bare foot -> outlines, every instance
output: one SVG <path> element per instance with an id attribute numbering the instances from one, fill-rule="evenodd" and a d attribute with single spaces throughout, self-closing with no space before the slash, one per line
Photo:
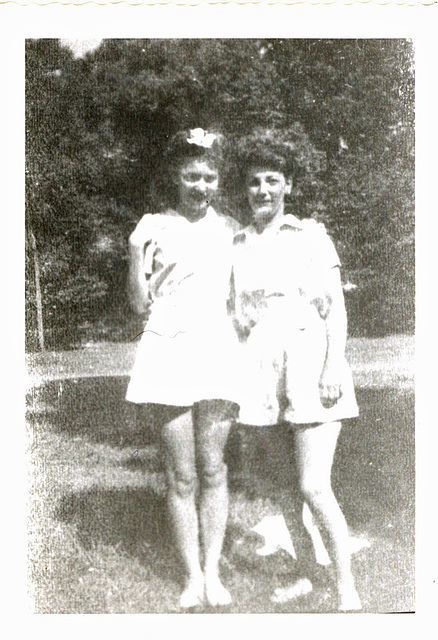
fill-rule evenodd
<path id="1" fill-rule="evenodd" d="M 218 576 L 215 576 L 211 578 L 205 579 L 205 592 L 207 601 L 210 606 L 226 606 L 232 603 L 232 598 L 229 592 L 222 584 Z"/>
<path id="2" fill-rule="evenodd" d="M 312 591 L 313 588 L 311 583 L 308 579 L 304 578 L 294 583 L 290 586 L 285 588 L 279 588 L 275 589 L 274 594 L 269 600 L 274 603 L 282 604 L 308 594 Z"/>
<path id="3" fill-rule="evenodd" d="M 355 587 L 353 583 L 348 583 L 344 585 L 338 586 L 338 610 L 342 612 L 355 611 L 361 611 L 363 608 L 359 596 Z"/>
<path id="4" fill-rule="evenodd" d="M 184 609 L 188 609 L 200 606 L 202 606 L 204 602 L 204 584 L 203 579 L 194 579 L 188 581 L 180 597 L 180 607 Z"/>

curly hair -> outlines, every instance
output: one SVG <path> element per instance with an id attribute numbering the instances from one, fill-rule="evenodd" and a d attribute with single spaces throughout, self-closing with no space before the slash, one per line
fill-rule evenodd
<path id="1" fill-rule="evenodd" d="M 249 222 L 251 215 L 248 209 L 246 186 L 249 169 L 264 168 L 281 172 L 288 178 L 293 178 L 293 192 L 285 201 L 286 208 L 290 208 L 293 201 L 293 212 L 301 218 L 311 217 L 320 203 L 322 190 L 324 186 L 321 176 L 326 166 L 325 153 L 316 149 L 301 123 L 297 122 L 283 128 L 256 128 L 252 132 L 242 136 L 235 136 L 232 145 L 228 145 L 228 164 L 224 183 L 231 209 L 245 225 Z"/>
<path id="2" fill-rule="evenodd" d="M 235 150 L 235 160 L 240 178 L 244 177 L 250 168 L 256 167 L 268 167 L 274 170 L 282 173 L 286 176 L 296 176 L 301 170 L 298 160 L 299 151 L 298 146 L 299 144 L 298 135 L 294 141 L 290 131 L 282 131 L 274 129 L 257 129 L 250 134 L 243 137 L 237 142 Z"/>

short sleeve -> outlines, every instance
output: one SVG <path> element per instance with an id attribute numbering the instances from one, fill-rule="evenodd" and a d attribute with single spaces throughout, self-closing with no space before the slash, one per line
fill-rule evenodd
<path id="1" fill-rule="evenodd" d="M 328 234 L 324 225 L 313 220 L 310 220 L 308 227 L 309 239 L 311 242 L 312 251 L 311 251 L 313 260 L 319 264 L 323 269 L 329 269 L 341 266 L 341 262 L 339 256 L 332 240 Z"/>
<path id="2" fill-rule="evenodd" d="M 332 295 L 331 288 L 333 268 L 341 266 L 339 257 L 334 245 L 325 228 L 324 225 L 311 221 L 313 224 L 308 226 L 308 234 L 307 238 L 310 243 L 310 269 L 307 294 L 312 303 L 316 308 L 321 318 L 326 318 L 332 303 Z"/>
<path id="3" fill-rule="evenodd" d="M 156 216 L 152 214 L 145 214 L 138 223 L 132 235 L 135 241 L 138 246 L 143 246 L 144 250 L 144 259 L 143 266 L 145 275 L 151 275 L 153 272 L 153 265 L 154 257 L 157 247 L 156 237 L 157 233 Z"/>

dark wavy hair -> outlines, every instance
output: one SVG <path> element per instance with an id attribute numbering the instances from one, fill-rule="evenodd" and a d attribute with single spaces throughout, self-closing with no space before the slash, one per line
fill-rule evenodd
<path id="1" fill-rule="evenodd" d="M 235 158 L 240 178 L 245 176 L 250 168 L 259 167 L 268 167 L 283 174 L 288 177 L 295 176 L 301 173 L 302 170 L 298 161 L 300 140 L 298 135 L 292 136 L 290 130 L 286 131 L 271 129 L 257 129 L 250 134 L 243 137 L 237 142 L 235 152 Z"/>
<path id="2" fill-rule="evenodd" d="M 292 195 L 286 199 L 293 202 L 294 212 L 303 217 L 309 217 L 310 208 L 314 206 L 312 190 L 308 188 L 314 183 L 325 167 L 325 154 L 315 149 L 301 123 L 297 122 L 285 128 L 256 128 L 250 133 L 236 138 L 232 146 L 228 148 L 229 158 L 226 185 L 229 194 L 239 212 L 239 217 L 246 223 L 249 216 L 246 188 L 246 183 L 249 170 L 256 168 L 264 168 L 278 171 L 284 174 L 286 178 L 293 178 L 293 185 Z"/>

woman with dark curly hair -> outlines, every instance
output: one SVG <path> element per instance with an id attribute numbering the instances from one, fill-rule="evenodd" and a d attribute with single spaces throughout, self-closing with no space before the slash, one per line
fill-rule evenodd
<path id="1" fill-rule="evenodd" d="M 234 237 L 233 256 L 232 302 L 234 321 L 245 365 L 244 386 L 239 397 L 241 423 L 249 425 L 278 425 L 287 431 L 290 439 L 287 455 L 294 453 L 300 491 L 327 543 L 330 557 L 335 567 L 339 611 L 359 610 L 361 605 L 350 567 L 351 547 L 347 525 L 331 487 L 331 469 L 342 420 L 354 417 L 358 414 L 351 374 L 344 355 L 347 325 L 340 275 L 340 261 L 333 244 L 323 226 L 311 219 L 301 220 L 291 214 L 285 215 L 285 197 L 290 193 L 297 160 L 296 148 L 277 131 L 264 131 L 242 138 L 238 144 L 237 155 L 253 222 Z"/>
<path id="2" fill-rule="evenodd" d="M 165 423 L 160 433 L 165 455 L 168 507 L 175 534 L 175 541 L 184 565 L 186 580 L 180 599 L 180 606 L 187 609 L 203 604 L 204 598 L 213 606 L 230 604 L 232 598 L 219 579 L 219 563 L 228 513 L 227 475 L 224 460 L 224 450 L 235 409 L 236 384 L 232 381 L 231 353 L 235 336 L 226 312 L 232 240 L 236 225 L 231 219 L 219 215 L 212 207 L 218 189 L 221 160 L 221 136 L 199 129 L 177 133 L 170 141 L 167 154 L 168 192 L 173 198 L 174 206 L 163 213 L 143 216 L 129 240 L 130 257 L 129 290 L 132 306 L 139 313 L 149 313 L 139 346 L 127 393 L 130 402 L 158 406 Z M 197 485 L 199 485 L 199 515 L 196 500 Z"/>

